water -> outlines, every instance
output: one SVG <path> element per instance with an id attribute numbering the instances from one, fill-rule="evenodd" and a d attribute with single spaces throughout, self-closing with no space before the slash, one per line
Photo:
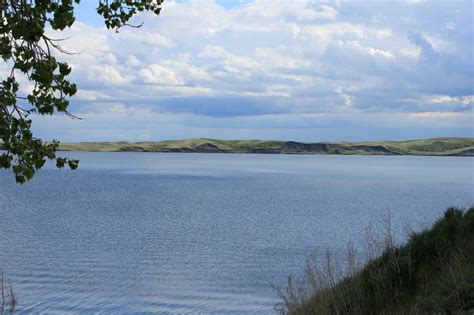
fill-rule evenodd
<path id="1" fill-rule="evenodd" d="M 370 223 L 378 224 L 389 211 L 398 234 L 407 223 L 416 229 L 430 224 L 449 206 L 474 206 L 473 180 L 474 159 L 458 157 L 321 156 L 212 154 L 81 153 L 71 152 L 66 155 L 81 158 L 80 169 L 74 172 L 49 168 L 39 172 L 33 181 L 23 186 L 15 184 L 11 174 L 0 171 L 0 265 L 13 285 L 19 301 L 18 313 L 42 312 L 103 313 L 272 313 L 273 306 L 278 300 L 271 288 L 272 284 L 284 284 L 289 273 L 300 273 L 308 255 L 329 248 L 337 252 L 350 240 L 357 242 L 361 240 L 366 226 Z"/>

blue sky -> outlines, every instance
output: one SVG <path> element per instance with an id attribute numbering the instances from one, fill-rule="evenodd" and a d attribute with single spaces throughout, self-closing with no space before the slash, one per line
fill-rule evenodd
<path id="1" fill-rule="evenodd" d="M 77 23 L 70 29 L 54 36 L 70 38 L 62 44 L 67 50 L 80 53 L 72 56 L 63 56 L 73 67 L 72 78 L 81 91 L 71 100 L 71 112 L 85 119 L 78 121 L 60 115 L 34 119 L 35 134 L 47 139 L 55 138 L 64 141 L 114 141 L 119 140 L 142 141 L 204 137 L 231 139 L 288 139 L 304 141 L 399 139 L 447 136 L 473 136 L 474 67 L 473 60 L 473 6 L 471 1 L 389 1 L 210 1 L 204 0 L 182 1 L 166 1 L 159 17 L 143 13 L 133 19 L 135 24 L 144 23 L 141 29 L 125 28 L 118 33 L 106 30 L 94 10 L 97 1 L 83 0 L 77 11 Z"/>

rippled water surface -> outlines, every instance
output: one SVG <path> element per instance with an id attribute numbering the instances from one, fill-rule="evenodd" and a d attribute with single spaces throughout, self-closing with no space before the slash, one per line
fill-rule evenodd
<path id="1" fill-rule="evenodd" d="M 19 312 L 124 313 L 272 313 L 273 306 L 278 300 L 271 288 L 272 284 L 284 284 L 289 273 L 300 272 L 307 256 L 315 251 L 340 250 L 350 240 L 357 242 L 362 238 L 364 227 L 379 220 L 390 212 L 395 227 L 410 224 L 414 229 L 431 223 L 449 206 L 470 206 L 474 204 L 473 181 L 474 159 L 457 157 L 311 156 L 281 155 L 105 153 L 78 153 L 68 152 L 68 156 L 81 158 L 80 169 L 74 172 L 49 168 L 39 172 L 32 182 L 22 186 L 14 183 L 11 174 L 0 171 L 0 265 L 13 285 L 19 301 Z"/>

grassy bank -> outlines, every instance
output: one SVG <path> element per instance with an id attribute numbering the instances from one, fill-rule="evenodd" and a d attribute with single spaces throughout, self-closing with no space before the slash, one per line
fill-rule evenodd
<path id="1" fill-rule="evenodd" d="M 358 265 L 356 261 L 357 253 L 352 249 L 348 250 L 347 263 L 343 268 L 329 258 L 322 264 L 309 263 L 303 279 L 299 284 L 290 279 L 288 287 L 279 291 L 283 301 L 278 308 L 281 313 L 296 314 L 422 314 L 428 313 L 449 314 L 465 311 L 474 311 L 474 207 L 466 211 L 451 208 L 430 228 L 418 233 L 413 232 L 405 245 L 399 246 L 395 245 L 389 232 L 383 244 L 383 252 L 376 258 L 372 258 L 362 265 Z"/>
<path id="2" fill-rule="evenodd" d="M 474 156 L 474 138 L 441 138 L 421 140 L 395 141 L 351 142 L 326 142 L 306 143 L 290 141 L 250 140 L 224 140 L 199 138 L 173 141 L 149 142 L 95 142 L 65 143 L 60 145 L 59 149 L 65 151 L 124 152 L 189 152 L 212 153 L 245 153 L 302 154 L 341 154 L 350 155 L 354 154 L 367 155 L 410 155 L 453 156 L 457 155 L 466 156 Z"/>

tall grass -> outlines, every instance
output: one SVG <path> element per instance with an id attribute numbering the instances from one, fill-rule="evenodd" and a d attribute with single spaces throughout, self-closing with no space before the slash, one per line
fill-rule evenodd
<path id="1" fill-rule="evenodd" d="M 14 312 L 17 301 L 16 297 L 13 291 L 13 289 L 11 285 L 5 283 L 3 271 L 1 271 L 0 274 L 0 314 L 8 313 L 12 314 Z"/>
<path id="2" fill-rule="evenodd" d="M 370 230 L 363 250 L 357 250 L 355 246 L 348 245 L 344 259 L 337 259 L 328 252 L 323 262 L 313 259 L 309 259 L 301 279 L 297 280 L 290 276 L 286 287 L 276 289 L 282 301 L 275 307 L 280 314 L 376 314 L 439 313 L 448 314 L 474 310 L 474 208 L 465 211 L 451 207 L 431 228 L 418 232 L 410 232 L 407 243 L 403 245 L 396 244 L 390 224 L 386 225 L 384 237 L 378 237 Z"/>

